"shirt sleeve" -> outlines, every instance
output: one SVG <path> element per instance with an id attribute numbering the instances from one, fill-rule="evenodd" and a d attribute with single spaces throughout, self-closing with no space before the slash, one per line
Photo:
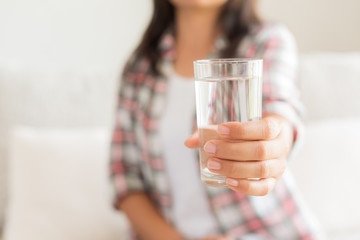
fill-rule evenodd
<path id="1" fill-rule="evenodd" d="M 272 25 L 264 29 L 258 37 L 259 47 L 257 53 L 263 60 L 263 114 L 275 113 L 284 117 L 294 126 L 294 138 L 293 147 L 288 157 L 290 159 L 297 151 L 302 142 L 303 132 L 302 116 L 303 114 L 304 108 L 300 101 L 300 97 L 298 85 L 298 54 L 295 39 L 285 26 L 281 25 Z"/>
<path id="2" fill-rule="evenodd" d="M 117 100 L 117 106 L 115 114 L 115 125 L 112 137 L 110 156 L 110 169 L 111 177 L 114 189 L 114 206 L 116 209 L 120 200 L 131 192 L 144 191 L 144 186 L 139 157 L 140 157 L 135 135 L 135 110 L 137 106 L 136 95 L 136 89 L 135 85 L 136 79 L 135 75 L 129 69 L 129 64 L 125 68 L 120 83 L 120 88 Z"/>

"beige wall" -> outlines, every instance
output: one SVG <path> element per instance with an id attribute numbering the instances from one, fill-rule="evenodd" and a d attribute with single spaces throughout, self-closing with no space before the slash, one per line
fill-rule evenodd
<path id="1" fill-rule="evenodd" d="M 45 70 L 49 68 L 61 69 L 66 68 L 88 71 L 88 69 L 98 69 L 102 71 L 110 71 L 119 67 L 128 56 L 137 43 L 147 23 L 151 8 L 151 0 L 63 0 L 59 1 L 37 0 L 0 0 L 0 66 L 23 67 Z"/>
<path id="2" fill-rule="evenodd" d="M 27 65 L 44 69 L 44 66 L 52 65 L 56 68 L 116 68 L 121 65 L 138 42 L 151 14 L 152 0 L 64 0 L 60 1 L 34 0 L 0 0 L 0 65 Z M 266 18 L 286 23 L 296 37 L 302 52 L 317 51 L 360 51 L 360 0 L 259 0 L 261 11 Z"/>
<path id="3" fill-rule="evenodd" d="M 148 23 L 152 7 L 152 0 L 65 0 L 59 1 L 37 0 L 0 0 L 0 69 L 14 68 L 17 72 L 25 68 L 43 72 L 51 68 L 67 71 L 69 68 L 84 72 L 95 72 L 119 73 L 123 64 L 138 43 L 141 36 Z M 301 52 L 326 51 L 360 51 L 360 0 L 260 0 L 260 10 L 266 18 L 286 23 L 296 36 Z"/>
<path id="4" fill-rule="evenodd" d="M 300 48 L 303 52 L 316 51 L 360 51 L 360 0 L 261 0 L 260 5 L 261 11 L 266 18 L 286 23 L 296 37 Z"/>

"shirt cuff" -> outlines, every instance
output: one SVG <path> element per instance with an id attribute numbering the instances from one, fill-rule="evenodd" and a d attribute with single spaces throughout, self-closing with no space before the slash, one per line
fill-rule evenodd
<path id="1" fill-rule="evenodd" d="M 128 174 L 117 174 L 113 176 L 113 184 L 114 188 L 113 195 L 113 207 L 118 210 L 119 210 L 119 203 L 127 196 L 132 193 L 139 192 L 145 192 L 145 190 L 144 185 L 142 181 L 139 177 L 132 174 L 126 173 Z"/>

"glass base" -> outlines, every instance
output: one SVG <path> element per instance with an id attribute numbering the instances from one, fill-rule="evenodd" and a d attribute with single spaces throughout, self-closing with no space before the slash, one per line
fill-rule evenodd
<path id="1" fill-rule="evenodd" d="M 213 173 L 206 168 L 201 170 L 201 178 L 202 182 L 212 187 L 227 187 L 225 180 L 226 180 L 226 177 Z"/>

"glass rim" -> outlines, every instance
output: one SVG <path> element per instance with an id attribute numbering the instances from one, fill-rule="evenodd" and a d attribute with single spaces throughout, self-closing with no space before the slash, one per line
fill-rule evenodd
<path id="1" fill-rule="evenodd" d="M 257 58 L 218 58 L 214 59 L 202 59 L 193 61 L 193 63 L 197 65 L 204 64 L 215 64 L 232 63 L 244 64 L 249 63 L 257 63 L 263 62 L 263 59 Z"/>

